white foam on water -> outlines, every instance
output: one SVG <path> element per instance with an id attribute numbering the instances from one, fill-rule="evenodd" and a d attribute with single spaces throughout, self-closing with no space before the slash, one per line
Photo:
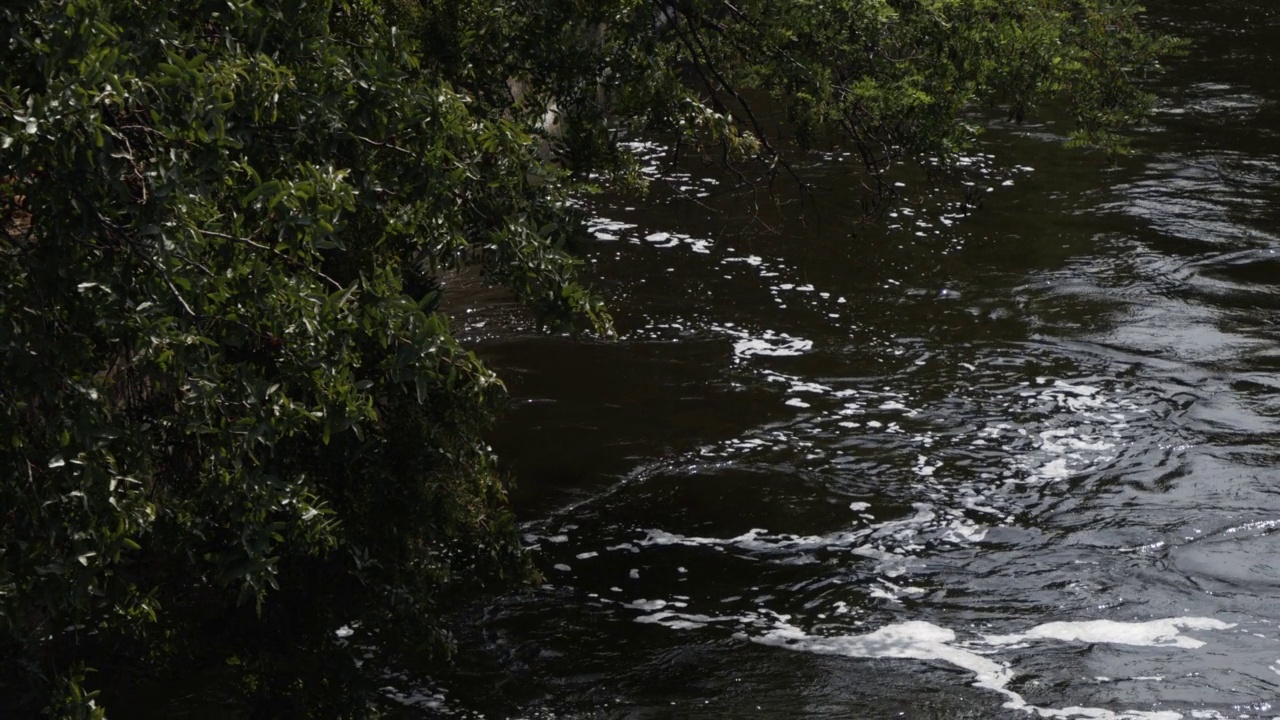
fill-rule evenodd
<path id="1" fill-rule="evenodd" d="M 1009 663 L 989 657 L 1000 650 L 1046 640 L 1193 650 L 1205 646 L 1205 641 L 1183 635 L 1182 630 L 1219 631 L 1234 628 L 1233 624 L 1206 617 L 1178 617 L 1139 622 L 1101 620 L 1046 623 L 1017 634 L 988 636 L 962 642 L 954 630 L 919 620 L 891 624 L 868 633 L 824 636 L 814 635 L 789 622 L 790 617 L 768 613 L 739 616 L 712 616 L 673 612 L 656 605 L 657 611 L 637 618 L 637 622 L 662 625 L 673 629 L 689 629 L 728 623 L 744 628 L 736 636 L 764 645 L 814 654 L 873 659 L 898 659 L 945 662 L 973 674 L 973 686 L 1005 696 L 1003 707 L 1043 718 L 1109 720 L 1182 720 L 1187 717 L 1219 720 L 1226 717 L 1214 711 L 1196 710 L 1187 715 L 1176 711 L 1111 710 L 1079 706 L 1057 708 L 1034 705 L 1009 687 L 1019 674 Z M 1162 678 L 1149 676 L 1136 679 L 1160 682 Z"/>
<path id="2" fill-rule="evenodd" d="M 733 618 L 727 618 L 662 610 L 657 612 L 638 617 L 636 621 L 641 623 L 656 624 L 672 629 L 683 630 L 696 629 L 719 623 L 732 622 Z"/>
<path id="3" fill-rule="evenodd" d="M 680 545 L 694 547 L 702 546 L 722 550 L 731 547 L 747 551 L 766 552 L 817 550 L 822 549 L 847 548 L 856 544 L 871 533 L 870 529 L 810 536 L 772 535 L 765 529 L 754 528 L 738 536 L 729 538 L 685 536 L 655 529 L 647 530 L 647 537 L 635 543 L 640 546 L 663 546 Z"/>
<path id="4" fill-rule="evenodd" d="M 1053 622 L 1037 626 L 1022 634 L 985 636 L 984 642 L 994 645 L 1014 645 L 1034 640 L 1053 639 L 1067 642 L 1106 643 L 1139 646 L 1151 646 L 1174 647 L 1192 649 L 1204 646 L 1204 642 L 1181 634 L 1181 629 L 1204 630 L 1224 630 L 1234 626 L 1212 618 L 1182 617 L 1131 623 L 1103 620 L 1072 622 Z"/>
<path id="5" fill-rule="evenodd" d="M 928 503 L 915 503 L 913 515 L 883 522 L 869 522 L 871 515 L 859 516 L 867 524 L 860 528 L 815 535 L 774 534 L 763 528 L 754 528 L 737 536 L 724 538 L 689 536 L 656 529 L 645 529 L 646 537 L 634 542 L 635 547 L 676 546 L 701 547 L 720 552 L 765 555 L 780 563 L 812 562 L 813 558 L 807 554 L 821 551 L 846 552 L 876 561 L 875 572 L 884 577 L 895 578 L 904 575 L 922 562 L 916 554 L 928 542 L 941 542 L 957 545 L 968 545 L 985 539 L 988 528 L 975 522 L 957 510 L 938 510 Z"/>
<path id="6" fill-rule="evenodd" d="M 1024 438 L 1034 442 L 1034 449 L 1017 453 L 1009 458 L 1014 481 L 1031 485 L 1056 483 L 1115 461 L 1125 447 L 1132 443 L 1134 430 L 1131 422 L 1150 410 L 1127 397 L 1117 397 L 1103 388 L 1086 382 L 1039 377 L 1018 392 L 1023 408 L 1045 416 L 1040 430 L 1023 422 L 1019 428 L 1007 423 L 994 423 L 981 429 L 970 442 L 971 447 L 1022 442 Z"/>
<path id="7" fill-rule="evenodd" d="M 1280 527 L 1280 519 L 1275 519 L 1271 520 L 1257 521 L 1229 528 L 1222 532 L 1227 535 L 1244 532 L 1259 531 L 1268 531 Z"/>
<path id="8" fill-rule="evenodd" d="M 924 588 L 908 586 L 900 586 L 882 579 L 881 579 L 878 586 L 872 586 L 869 590 L 870 597 L 901 603 L 903 597 L 918 597 L 923 595 L 927 592 Z"/>
<path id="9" fill-rule="evenodd" d="M 609 218 L 598 217 L 591 219 L 588 223 L 588 229 L 598 234 L 603 233 L 615 235 L 616 240 L 616 234 L 637 228 L 637 225 Z"/>
<path id="10" fill-rule="evenodd" d="M 803 459 L 829 462 L 821 471 L 842 468 L 849 456 L 826 445 L 823 428 L 839 428 L 838 439 L 856 434 L 910 433 L 916 462 L 906 467 L 915 492 L 914 514 L 878 522 L 868 505 L 858 505 L 851 526 L 822 535 L 792 535 L 756 529 L 734 537 L 688 537 L 642 528 L 648 538 L 622 549 L 635 553 L 654 545 L 683 545 L 732 554 L 764 555 L 771 562 L 813 562 L 817 553 L 843 552 L 872 559 L 878 565 L 872 570 L 883 578 L 898 578 L 918 567 L 923 553 L 984 542 L 991 528 L 1017 522 L 1021 508 L 1009 498 L 1026 488 L 1054 484 L 1114 462 L 1136 431 L 1129 423 L 1151 409 L 1114 393 L 1105 383 L 1079 379 L 1038 378 L 1014 390 L 1019 399 L 1006 422 L 996 419 L 958 435 L 887 424 L 881 420 L 934 412 L 888 387 L 849 387 L 833 380 L 822 383 L 770 369 L 760 369 L 762 379 L 781 390 L 779 401 L 806 414 L 794 427 L 768 427 L 697 449 L 698 461 L 744 462 L 776 452 L 803 453 Z M 768 338 L 759 350 L 786 355 L 808 345 L 788 346 L 801 338 L 726 325 L 715 328 L 739 340 Z M 991 449 L 982 460 L 991 470 L 969 478 L 962 462 L 954 462 L 955 451 L 972 443 Z M 756 352 L 754 345 L 744 344 L 738 349 L 744 356 Z"/>
<path id="11" fill-rule="evenodd" d="M 733 344 L 733 355 L 739 360 L 754 356 L 796 356 L 805 354 L 813 349 L 813 341 L 767 330 L 758 335 L 753 336 L 746 332 L 728 328 L 721 328 L 721 331 L 737 338 Z"/>
<path id="12" fill-rule="evenodd" d="M 790 392 L 805 392 L 819 394 L 831 393 L 832 389 L 828 386 L 810 382 L 796 381 L 791 383 L 790 388 Z"/>

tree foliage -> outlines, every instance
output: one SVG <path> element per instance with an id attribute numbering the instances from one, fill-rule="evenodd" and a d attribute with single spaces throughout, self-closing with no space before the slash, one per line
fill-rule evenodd
<path id="1" fill-rule="evenodd" d="M 351 624 L 386 651 L 443 652 L 449 644 L 441 616 L 465 598 L 529 579 L 497 468 L 482 433 L 504 398 L 499 380 L 454 339 L 440 307 L 440 272 L 470 264 L 520 296 L 550 327 L 609 329 L 609 315 L 575 276 L 573 198 L 598 186 L 633 186 L 636 166 L 619 141 L 638 132 L 722 149 L 724 159 L 784 163 L 782 144 L 852 143 L 872 171 L 921 152 L 951 157 L 973 140 L 966 113 L 995 104 L 1020 117 L 1043 101 L 1066 101 L 1082 141 L 1116 147 L 1115 130 L 1141 118 L 1149 101 L 1133 81 L 1172 45 L 1139 30 L 1136 6 L 1123 0 L 678 0 L 197 0 L 179 5 L 133 0 L 8 0 L 0 8 L 0 493 L 0 701 L 17 710 L 78 718 L 103 715 L 96 691 L 148 677 L 201 673 L 244 691 L 224 697 L 262 716 L 356 716 L 373 712 L 334 629 Z M 789 137 L 765 131 L 751 98 L 764 94 L 786 107 Z"/>

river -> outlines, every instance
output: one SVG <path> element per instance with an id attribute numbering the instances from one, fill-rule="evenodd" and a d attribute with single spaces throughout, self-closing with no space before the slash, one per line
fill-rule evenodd
<path id="1" fill-rule="evenodd" d="M 774 225 L 769 201 L 733 188 L 713 171 L 663 171 L 648 199 L 597 206 L 589 272 L 615 312 L 621 339 L 613 343 L 536 335 L 500 302 L 474 314 L 462 332 L 504 376 L 516 400 L 493 441 L 520 484 L 514 496 L 547 585 L 494 604 L 464 636 L 459 672 L 426 690 L 392 683 L 412 715 L 505 718 L 1231 718 L 1280 716 L 1280 172 L 1280 6 L 1269 0 L 1169 0 L 1152 6 L 1152 21 L 1193 43 L 1152 86 L 1162 98 L 1151 124 L 1134 135 L 1136 154 L 1111 166 L 1099 155 L 1063 149 L 1060 124 L 992 124 L 968 172 L 981 207 L 969 213 L 956 186 L 911 187 L 879 223 L 862 223 L 847 158 L 817 157 L 799 172 L 817 188 L 800 219 Z"/>

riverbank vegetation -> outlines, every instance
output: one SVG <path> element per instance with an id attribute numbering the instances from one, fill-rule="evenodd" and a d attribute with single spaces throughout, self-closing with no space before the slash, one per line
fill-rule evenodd
<path id="1" fill-rule="evenodd" d="M 158 687 L 237 717 L 366 717 L 378 714 L 377 674 L 360 665 L 358 644 L 377 646 L 383 658 L 448 656 L 450 608 L 536 578 L 520 548 L 501 473 L 483 437 L 505 394 L 500 380 L 454 338 L 440 307 L 440 273 L 469 264 L 522 299 L 550 330 L 609 333 L 609 314 L 579 278 L 570 248 L 581 227 L 571 198 L 600 189 L 643 189 L 623 139 L 643 134 L 726 163 L 783 172 L 787 149 L 832 144 L 855 148 L 871 174 L 918 155 L 952 158 L 974 141 L 973 111 L 995 107 L 1018 119 L 1048 101 L 1071 109 L 1079 142 L 1120 149 L 1119 130 L 1141 119 L 1150 104 L 1137 82 L 1172 45 L 1140 30 L 1135 4 L 1098 0 L 833 0 L 826 2 L 591 0 L 201 0 L 177 5 L 129 0 L 10 0 L 0 7 L 0 554 L 0 703 L 16 716 L 103 717 L 110 708 L 138 708 Z M 765 96 L 785 109 L 786 138 L 764 125 L 751 98 Z M 342 627 L 358 629 L 361 644 L 337 636 Z"/>

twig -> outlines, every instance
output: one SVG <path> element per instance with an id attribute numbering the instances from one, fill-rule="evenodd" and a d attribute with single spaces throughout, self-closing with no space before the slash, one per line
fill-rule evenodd
<path id="1" fill-rule="evenodd" d="M 279 259 L 294 267 L 302 265 L 301 261 L 286 255 L 273 248 L 248 238 L 240 237 L 201 228 L 194 228 L 197 232 L 214 237 L 243 243 L 272 254 Z M 308 267 L 312 272 L 338 290 L 342 290 L 343 286 L 335 280 L 315 267 Z"/>

